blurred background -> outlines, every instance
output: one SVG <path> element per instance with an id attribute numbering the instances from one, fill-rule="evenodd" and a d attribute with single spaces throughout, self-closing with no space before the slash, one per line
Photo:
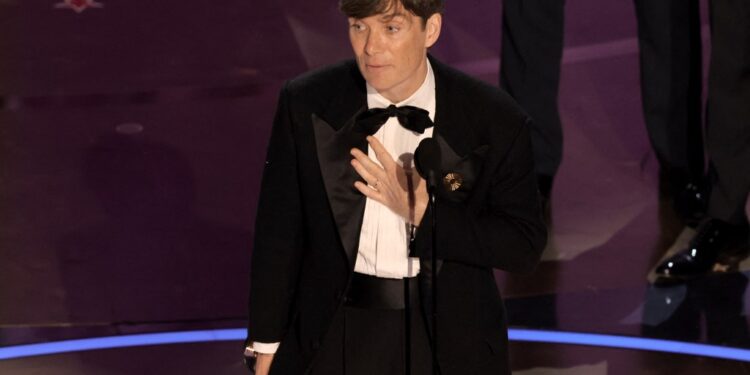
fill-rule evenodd
<path id="1" fill-rule="evenodd" d="M 351 57 L 346 22 L 334 1 L 274 0 L 174 1 L 0 0 L 0 347 L 85 337 L 212 328 L 239 328 L 245 325 L 254 221 L 261 171 L 278 92 L 284 81 L 309 70 Z M 559 98 L 563 138 L 563 158 L 551 192 L 550 243 L 535 274 L 518 277 L 496 271 L 513 326 L 669 339 L 750 349 L 746 268 L 672 285 L 654 284 L 653 269 L 666 254 L 684 246 L 693 233 L 668 213 L 669 204 L 660 196 L 659 163 L 649 142 L 641 103 L 637 25 L 633 0 L 567 0 Z M 242 374 L 241 341 L 85 352 L 0 361 L 0 374 L 153 373 Z M 643 351 L 515 342 L 511 347 L 518 374 L 568 374 L 750 373 L 744 362 Z M 431 52 L 441 60 L 493 85 L 499 85 L 502 1 L 447 1 L 442 36 Z M 700 1 L 704 78 L 707 74 L 710 45 L 707 0 Z"/>

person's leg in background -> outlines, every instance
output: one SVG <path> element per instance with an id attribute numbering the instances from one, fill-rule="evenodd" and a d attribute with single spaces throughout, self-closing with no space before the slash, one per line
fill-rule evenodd
<path id="1" fill-rule="evenodd" d="M 640 58 L 641 92 L 644 117 L 650 140 L 660 165 L 660 194 L 668 199 L 683 222 L 695 225 L 705 211 L 704 158 L 702 136 L 701 101 L 702 74 L 700 13 L 698 0 L 635 0 Z"/>
<path id="2" fill-rule="evenodd" d="M 553 180 L 562 159 L 562 130 L 558 107 L 558 93 L 563 45 L 564 13 L 564 0 L 503 0 L 503 22 L 500 84 L 528 113 L 532 119 L 532 143 L 540 189 L 546 205 L 550 195 Z"/>
<path id="3" fill-rule="evenodd" d="M 709 79 L 706 136 L 706 145 L 710 161 L 709 170 L 711 189 L 706 219 L 687 248 L 666 260 L 657 269 L 657 274 L 668 277 L 681 278 L 690 278 L 712 271 L 726 271 L 736 267 L 739 260 L 746 256 L 748 249 L 748 220 L 745 209 L 750 186 L 750 73 L 750 3 L 746 0 L 711 0 L 710 5 L 711 10 L 712 46 Z"/>

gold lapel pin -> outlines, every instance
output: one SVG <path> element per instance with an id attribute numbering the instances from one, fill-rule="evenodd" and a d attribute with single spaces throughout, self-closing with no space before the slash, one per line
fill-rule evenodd
<path id="1" fill-rule="evenodd" d="M 443 184 L 445 185 L 446 189 L 452 192 L 458 190 L 461 186 L 463 182 L 463 176 L 458 173 L 452 172 L 446 174 L 443 178 Z"/>

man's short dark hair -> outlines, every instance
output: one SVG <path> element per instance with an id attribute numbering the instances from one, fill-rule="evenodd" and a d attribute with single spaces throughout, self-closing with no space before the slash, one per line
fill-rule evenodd
<path id="1" fill-rule="evenodd" d="M 424 26 L 428 18 L 437 13 L 442 13 L 443 9 L 443 0 L 340 0 L 339 5 L 340 10 L 348 17 L 360 19 L 379 14 L 382 14 L 394 9 L 399 3 L 405 9 L 422 19 L 422 25 Z"/>

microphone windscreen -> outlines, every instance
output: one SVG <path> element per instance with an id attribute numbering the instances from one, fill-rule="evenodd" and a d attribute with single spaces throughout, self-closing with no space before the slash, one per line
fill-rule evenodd
<path id="1" fill-rule="evenodd" d="M 420 176 L 425 179 L 429 178 L 430 171 L 432 171 L 434 175 L 438 175 L 439 173 L 441 162 L 441 151 L 437 140 L 433 138 L 426 138 L 420 142 L 420 143 L 415 151 L 414 158 L 415 166 Z"/>

